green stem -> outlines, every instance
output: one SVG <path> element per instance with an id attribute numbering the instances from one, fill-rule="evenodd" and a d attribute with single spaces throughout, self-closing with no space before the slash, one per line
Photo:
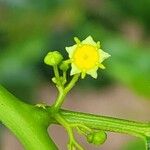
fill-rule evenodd
<path id="1" fill-rule="evenodd" d="M 59 93 L 57 98 L 54 104 L 53 105 L 54 109 L 58 111 L 62 105 L 67 94 L 73 87 L 78 80 L 80 75 L 79 74 L 75 74 L 77 75 L 74 75 L 72 79 L 68 85 L 64 88 L 58 88 L 62 90 L 59 90 Z"/>
<path id="2" fill-rule="evenodd" d="M 67 85 L 65 89 L 65 93 L 68 93 L 72 88 L 78 80 L 80 75 L 81 74 L 78 74 L 74 75 L 72 79 L 68 85 Z"/>
<path id="3" fill-rule="evenodd" d="M 67 81 L 66 76 L 67 75 L 66 71 L 63 71 L 63 84 L 64 86 Z"/>
<path id="4" fill-rule="evenodd" d="M 56 65 L 54 65 L 53 68 L 56 79 L 59 79 L 59 75 L 58 66 Z"/>
<path id="5" fill-rule="evenodd" d="M 148 139 L 150 136 L 150 125 L 149 123 L 145 123 L 137 122 L 126 120 L 109 117 L 103 116 L 101 116 L 89 114 L 79 112 L 75 112 L 66 110 L 61 110 L 60 112 L 62 116 L 68 123 L 75 124 L 77 123 L 86 125 L 86 126 L 94 129 L 98 129 L 106 131 L 122 133 L 124 133 L 139 137 L 143 138 L 147 137 Z"/>
<path id="6" fill-rule="evenodd" d="M 63 89 L 63 85 L 60 79 L 60 74 L 59 73 L 58 66 L 56 65 L 54 65 L 53 68 L 56 81 L 56 86 L 60 94 L 62 90 Z"/>
<path id="7" fill-rule="evenodd" d="M 76 149 L 80 150 L 84 150 L 76 141 L 74 138 L 74 136 L 72 126 L 70 126 L 62 116 L 58 113 L 55 115 L 55 119 L 66 129 L 69 136 L 69 141 L 68 146 L 69 150 Z M 73 146 L 75 148 L 70 148 Z"/>
<path id="8" fill-rule="evenodd" d="M 52 121 L 50 115 L 46 110 L 33 106 L 24 103 L 20 101 L 7 91 L 1 86 L 0 87 L 0 122 L 1 122 L 13 132 L 23 145 L 26 150 L 57 150 L 57 148 L 49 136 L 47 132 L 47 128 L 51 122 Z"/>

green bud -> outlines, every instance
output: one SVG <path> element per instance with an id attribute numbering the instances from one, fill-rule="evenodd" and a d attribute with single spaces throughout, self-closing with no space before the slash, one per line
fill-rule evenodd
<path id="1" fill-rule="evenodd" d="M 52 66 L 57 65 L 63 60 L 63 56 L 57 51 L 52 51 L 54 52 L 49 52 L 44 59 L 45 64 Z"/>
<path id="2" fill-rule="evenodd" d="M 100 131 L 92 133 L 88 135 L 87 136 L 87 141 L 90 143 L 97 145 L 101 145 L 106 141 L 107 137 L 106 133 L 103 131 Z"/>
<path id="3" fill-rule="evenodd" d="M 69 64 L 65 61 L 63 61 L 60 65 L 59 69 L 60 68 L 62 71 L 67 71 L 69 68 Z"/>
<path id="4" fill-rule="evenodd" d="M 53 77 L 52 80 L 54 83 L 57 83 L 57 81 L 55 77 Z"/>

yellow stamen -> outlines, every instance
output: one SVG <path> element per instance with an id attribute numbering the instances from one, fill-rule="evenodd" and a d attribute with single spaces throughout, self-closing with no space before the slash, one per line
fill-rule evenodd
<path id="1" fill-rule="evenodd" d="M 99 61 L 99 55 L 97 47 L 95 47 L 91 45 L 84 44 L 84 45 L 77 47 L 76 50 L 73 55 L 73 61 L 76 66 L 82 70 L 85 70 L 86 71 L 91 69 L 97 65 Z"/>

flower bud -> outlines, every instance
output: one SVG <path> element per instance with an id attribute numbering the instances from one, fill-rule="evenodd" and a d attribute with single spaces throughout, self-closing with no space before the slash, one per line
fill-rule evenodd
<path id="1" fill-rule="evenodd" d="M 100 145 L 104 143 L 106 141 L 107 137 L 106 133 L 103 131 L 99 131 L 97 132 L 92 133 L 88 135 L 87 136 L 87 140 L 88 142 L 96 145 Z"/>
<path id="2" fill-rule="evenodd" d="M 59 69 L 60 68 L 62 71 L 67 71 L 69 68 L 69 64 L 65 61 L 63 61 L 60 65 Z"/>
<path id="3" fill-rule="evenodd" d="M 45 64 L 52 66 L 57 65 L 63 60 L 63 56 L 57 51 L 52 51 L 54 52 L 49 52 L 44 59 Z"/>
<path id="4" fill-rule="evenodd" d="M 54 76 L 52 79 L 53 83 L 55 83 L 56 85 L 57 81 L 55 77 Z"/>

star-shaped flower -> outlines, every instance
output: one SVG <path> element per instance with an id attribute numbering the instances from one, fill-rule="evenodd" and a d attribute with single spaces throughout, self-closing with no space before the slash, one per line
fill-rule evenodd
<path id="1" fill-rule="evenodd" d="M 71 71 L 71 75 L 72 75 L 76 74 L 81 73 L 81 77 L 84 78 L 86 74 L 88 74 L 92 76 L 93 78 L 97 78 L 97 72 L 98 68 L 105 69 L 104 65 L 102 63 L 103 61 L 109 57 L 110 57 L 110 55 L 102 50 L 101 48 L 100 50 L 100 42 L 98 42 L 96 43 L 91 36 L 88 36 L 85 40 L 81 41 L 77 38 L 75 37 L 74 39 L 76 43 L 76 44 L 70 47 L 66 47 L 66 51 L 68 52 L 70 60 L 71 60 L 71 67 L 72 67 Z"/>

